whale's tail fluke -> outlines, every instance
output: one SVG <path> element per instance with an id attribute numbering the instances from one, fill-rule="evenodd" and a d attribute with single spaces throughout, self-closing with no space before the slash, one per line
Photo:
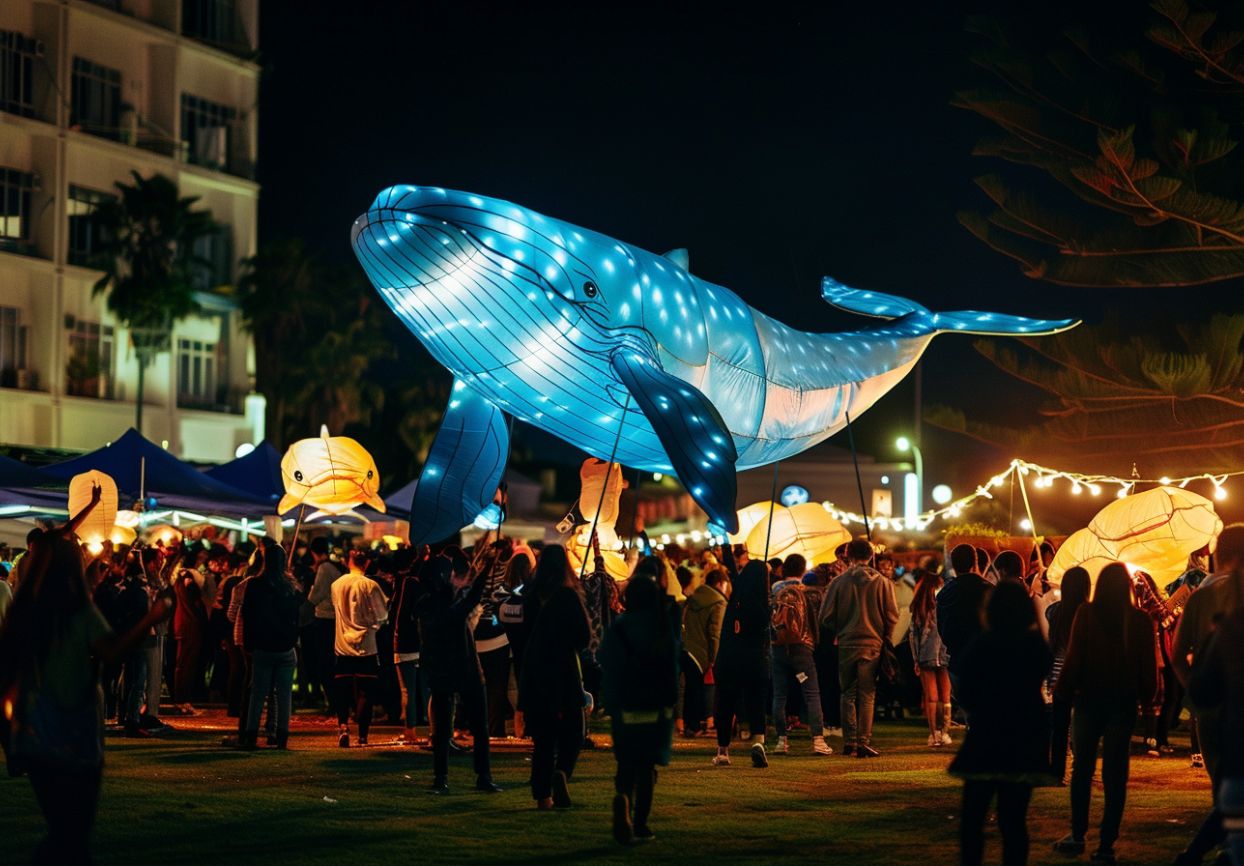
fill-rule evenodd
<path id="1" fill-rule="evenodd" d="M 896 319 L 910 317 L 910 321 L 928 332 L 955 332 L 986 335 L 1031 336 L 1054 334 L 1077 326 L 1080 322 L 1074 319 L 1048 320 L 969 310 L 935 313 L 912 300 L 893 295 L 851 288 L 826 275 L 822 281 L 822 297 L 832 305 L 849 312 L 885 319 Z"/>

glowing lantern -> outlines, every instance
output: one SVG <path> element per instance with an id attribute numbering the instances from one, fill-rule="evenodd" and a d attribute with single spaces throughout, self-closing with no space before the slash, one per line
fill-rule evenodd
<path id="1" fill-rule="evenodd" d="M 766 501 L 760 501 L 746 506 L 737 512 L 737 517 L 739 524 L 739 532 L 726 534 L 730 544 L 745 543 L 750 532 L 760 522 L 768 519 L 770 512 L 770 503 Z M 783 505 L 774 505 L 775 510 L 783 508 Z"/>
<path id="2" fill-rule="evenodd" d="M 124 526 L 118 523 L 112 529 L 109 538 L 114 545 L 132 545 L 136 540 L 137 534 L 134 528 Z"/>
<path id="3" fill-rule="evenodd" d="M 582 463 L 580 471 L 581 486 L 579 509 L 586 523 L 580 526 L 566 547 L 573 567 L 578 571 L 586 557 L 589 568 L 593 567 L 593 557 L 590 548 L 590 535 L 594 521 L 598 540 L 608 573 L 616 579 L 623 580 L 630 576 L 621 550 L 622 544 L 616 533 L 615 526 L 619 511 L 619 503 L 621 492 L 625 485 L 620 464 L 589 458 Z"/>
<path id="4" fill-rule="evenodd" d="M 749 558 L 760 558 L 766 555 L 766 540 L 768 558 L 782 558 L 795 553 L 803 555 L 809 567 L 822 563 L 830 563 L 836 560 L 835 549 L 852 538 L 850 533 L 818 503 L 807 503 L 789 507 L 775 505 L 771 525 L 767 509 L 762 519 L 752 528 L 747 537 L 746 545 Z"/>
<path id="5" fill-rule="evenodd" d="M 713 523 L 735 532 L 736 471 L 788 458 L 827 439 L 899 382 L 938 333 L 1040 335 L 1072 327 L 1075 322 L 1036 320 L 979 311 L 934 312 L 910 300 L 822 280 L 822 299 L 849 312 L 889 320 L 872 329 L 819 335 L 792 328 L 749 307 L 733 291 L 691 275 L 686 249 L 659 255 L 505 201 L 439 187 L 402 185 L 386 188 L 353 224 L 352 247 L 380 297 L 455 377 L 443 424 L 416 487 L 412 512 L 437 515 L 412 525 L 412 543 L 439 541 L 473 519 L 491 498 L 503 473 L 509 440 L 505 413 L 542 429 L 593 455 L 656 474 L 675 474 Z"/>
<path id="6" fill-rule="evenodd" d="M 364 503 L 381 512 L 385 512 L 385 504 L 378 494 L 380 482 L 378 471 L 370 454 L 354 438 L 329 436 L 327 427 L 323 425 L 320 437 L 300 440 L 290 446 L 281 462 L 282 478 L 286 492 L 278 504 L 277 512 L 283 514 L 299 504 L 310 506 L 326 514 L 341 515 Z"/>
<path id="7" fill-rule="evenodd" d="M 182 532 L 175 527 L 165 524 L 153 526 L 148 528 L 147 532 L 149 543 L 169 546 L 178 543 L 182 540 L 183 536 Z"/>
<path id="8" fill-rule="evenodd" d="M 83 543 L 97 547 L 109 537 L 116 521 L 118 496 L 116 484 L 110 476 L 97 470 L 92 470 L 75 476 L 70 480 L 68 499 L 68 509 L 71 517 L 77 514 L 91 502 L 93 486 L 98 485 L 101 489 L 101 499 L 78 528 L 76 533 Z"/>
<path id="9" fill-rule="evenodd" d="M 1093 582 L 1103 566 L 1112 561 L 1125 562 L 1135 570 L 1146 571 L 1160 587 L 1186 571 L 1189 554 L 1206 547 L 1212 552 L 1223 526 L 1210 500 L 1188 490 L 1169 486 L 1162 486 L 1112 502 L 1100 511 L 1086 528 L 1073 533 L 1059 549 L 1047 572 L 1050 580 L 1057 583 L 1068 568 L 1079 564 L 1087 569 Z"/>

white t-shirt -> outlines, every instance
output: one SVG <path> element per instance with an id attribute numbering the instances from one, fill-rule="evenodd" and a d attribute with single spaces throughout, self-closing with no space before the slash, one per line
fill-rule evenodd
<path id="1" fill-rule="evenodd" d="M 331 596 L 335 617 L 335 654 L 345 656 L 368 656 L 378 654 L 376 631 L 387 619 L 387 601 L 379 584 L 361 573 L 348 572 L 335 580 L 331 586 Z"/>

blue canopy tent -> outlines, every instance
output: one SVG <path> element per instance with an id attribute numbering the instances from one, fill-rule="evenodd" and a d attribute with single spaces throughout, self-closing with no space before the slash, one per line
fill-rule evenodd
<path id="1" fill-rule="evenodd" d="M 273 508 L 283 495 L 284 490 L 280 467 L 281 455 L 269 442 L 264 441 L 247 454 L 234 460 L 206 470 L 205 475 L 220 482 L 269 501 Z"/>
<path id="2" fill-rule="evenodd" d="M 57 488 L 64 489 L 66 484 L 43 474 L 38 470 L 12 458 L 0 456 L 0 488 Z"/>
<path id="3" fill-rule="evenodd" d="M 123 507 L 143 493 L 156 498 L 159 507 L 184 510 L 203 514 L 254 517 L 273 512 L 273 505 L 267 497 L 248 492 L 209 476 L 175 457 L 131 428 L 107 446 L 79 457 L 44 467 L 42 473 L 52 478 L 67 482 L 75 475 L 94 469 L 108 474 L 116 483 Z"/>

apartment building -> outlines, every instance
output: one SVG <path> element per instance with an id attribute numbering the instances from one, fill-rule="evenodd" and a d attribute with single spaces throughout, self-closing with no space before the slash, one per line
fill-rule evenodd
<path id="1" fill-rule="evenodd" d="M 143 433 L 186 460 L 231 460 L 237 446 L 263 438 L 263 397 L 253 393 L 253 347 L 227 291 L 241 259 L 255 253 L 259 188 L 255 180 L 259 67 L 256 61 L 259 0 L 3 0 L 0 4 L 0 444 L 91 450 L 134 424 L 138 365 L 128 334 L 91 290 L 99 278 L 99 234 L 90 214 L 136 171 L 143 176 L 165 175 L 212 213 L 218 230 L 199 244 L 199 313 L 175 325 L 170 348 L 145 371 Z"/>

